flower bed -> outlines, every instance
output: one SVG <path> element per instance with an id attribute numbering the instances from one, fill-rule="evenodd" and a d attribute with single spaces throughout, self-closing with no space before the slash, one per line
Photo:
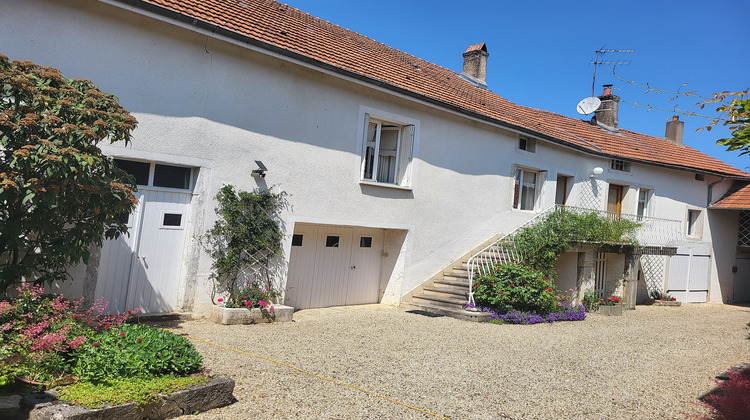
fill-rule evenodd
<path id="1" fill-rule="evenodd" d="M 292 321 L 294 309 L 293 307 L 281 305 L 274 305 L 267 308 L 232 308 L 216 305 L 212 307 L 210 318 L 213 322 L 225 325 L 246 324 L 252 324 L 264 322 L 285 322 Z"/>

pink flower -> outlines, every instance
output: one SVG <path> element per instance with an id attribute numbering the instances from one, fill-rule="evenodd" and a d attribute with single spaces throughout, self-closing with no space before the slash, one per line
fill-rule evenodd
<path id="1" fill-rule="evenodd" d="M 557 305 L 558 306 L 562 306 L 562 303 L 558 302 Z"/>
<path id="2" fill-rule="evenodd" d="M 272 311 L 274 311 L 274 306 L 270 306 L 269 310 Z"/>
<path id="3" fill-rule="evenodd" d="M 258 305 L 264 307 L 268 304 L 265 301 L 261 300 L 259 302 L 258 300 Z"/>
<path id="4" fill-rule="evenodd" d="M 251 306 L 252 304 L 252 302 L 250 301 L 246 301 L 245 304 L 245 306 Z"/>
<path id="5" fill-rule="evenodd" d="M 221 303 L 222 302 L 225 300 L 222 298 L 218 298 L 217 301 Z"/>
<path id="6" fill-rule="evenodd" d="M 571 288 L 570 290 L 569 288 L 569 292 L 574 292 L 574 289 Z"/>

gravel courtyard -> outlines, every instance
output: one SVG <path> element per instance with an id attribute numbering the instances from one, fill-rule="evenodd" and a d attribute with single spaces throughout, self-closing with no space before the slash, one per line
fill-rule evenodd
<path id="1" fill-rule="evenodd" d="M 541 418 L 631 419 L 636 418 L 683 418 L 700 411 L 695 399 L 713 388 L 712 377 L 733 365 L 750 361 L 750 342 L 746 326 L 750 320 L 750 307 L 693 303 L 678 308 L 642 306 L 617 318 L 590 313 L 585 321 L 525 326 L 478 324 L 442 317 L 429 317 L 382 305 L 307 310 L 296 312 L 294 322 L 243 326 L 221 326 L 202 319 L 177 324 L 176 329 L 220 345 L 271 358 L 326 377 L 366 389 L 398 401 L 452 419 Z M 295 418 L 345 419 L 360 418 L 426 419 L 437 418 L 346 386 L 326 381 L 268 361 L 223 349 L 193 340 L 212 372 L 235 378 L 236 404 L 184 419 L 288 419 Z"/>

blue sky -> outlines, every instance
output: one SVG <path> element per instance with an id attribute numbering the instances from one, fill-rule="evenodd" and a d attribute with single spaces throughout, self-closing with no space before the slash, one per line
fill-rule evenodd
<path id="1" fill-rule="evenodd" d="M 750 87 L 750 25 L 745 24 L 750 12 L 750 2 L 743 0 L 630 1 L 618 2 L 476 0 L 464 2 L 437 0 L 381 0 L 369 3 L 347 0 L 287 0 L 287 4 L 421 58 L 457 72 L 461 71 L 463 51 L 471 44 L 486 42 L 489 52 L 487 82 L 491 91 L 516 103 L 577 118 L 591 118 L 577 114 L 575 107 L 579 100 L 591 95 L 594 51 L 603 46 L 608 49 L 635 49 L 634 53 L 622 54 L 607 53 L 603 59 L 632 61 L 628 66 L 617 66 L 617 74 L 624 79 L 668 90 L 696 91 L 705 95 L 726 90 L 737 91 Z M 695 104 L 700 99 L 682 97 L 670 102 L 672 95 L 651 93 L 616 79 L 611 65 L 597 68 L 595 94 L 600 96 L 603 83 L 615 84 L 615 93 L 627 102 L 669 109 L 675 106 L 714 116 L 713 109 L 699 110 Z M 685 122 L 684 143 L 749 172 L 750 158 L 714 145 L 716 139 L 729 136 L 729 130 L 718 126 L 710 132 L 694 130 L 709 123 L 705 118 L 680 116 Z M 666 122 L 674 113 L 640 108 L 620 102 L 620 127 L 656 136 L 663 136 Z"/>

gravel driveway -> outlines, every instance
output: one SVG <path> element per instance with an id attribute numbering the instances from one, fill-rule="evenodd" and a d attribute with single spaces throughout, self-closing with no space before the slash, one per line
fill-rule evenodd
<path id="1" fill-rule="evenodd" d="M 591 314 L 583 321 L 525 326 L 478 324 L 442 317 L 429 317 L 382 305 L 305 310 L 294 313 L 295 322 L 241 326 L 221 326 L 202 319 L 177 324 L 175 329 L 228 347 L 268 357 L 326 377 L 345 382 L 451 419 L 547 418 L 682 418 L 700 411 L 695 399 L 713 388 L 712 378 L 732 365 L 750 361 L 750 342 L 746 326 L 750 320 L 750 307 L 693 303 L 678 308 L 642 306 L 617 318 Z M 212 372 L 236 379 L 235 395 L 238 400 L 234 405 L 182 419 L 287 419 L 296 418 L 347 419 L 360 418 L 427 419 L 434 417 L 354 389 L 325 381 L 278 364 L 194 341 Z"/>

